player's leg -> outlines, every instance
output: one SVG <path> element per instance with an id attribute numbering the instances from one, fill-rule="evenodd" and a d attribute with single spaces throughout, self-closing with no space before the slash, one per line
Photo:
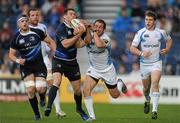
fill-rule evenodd
<path id="1" fill-rule="evenodd" d="M 67 116 L 66 115 L 66 113 L 61 109 L 60 104 L 60 93 L 59 95 L 60 92 L 60 88 L 59 91 L 58 90 L 56 96 L 54 100 L 54 104 L 56 112 L 56 116 L 59 118 Z"/>
<path id="2" fill-rule="evenodd" d="M 149 77 L 145 78 L 147 79 L 142 79 L 143 87 L 143 93 L 145 97 L 144 108 L 144 112 L 145 114 L 149 113 L 150 109 L 150 99 L 151 101 L 150 95 L 151 81 L 150 75 Z"/>
<path id="3" fill-rule="evenodd" d="M 157 70 L 153 71 L 151 75 L 152 87 L 152 96 L 151 94 L 153 106 L 152 109 L 152 119 L 157 119 L 157 115 L 158 103 L 160 96 L 159 87 L 159 83 L 161 76 L 161 71 Z"/>
<path id="4" fill-rule="evenodd" d="M 63 111 L 62 110 L 60 104 L 60 97 L 59 92 L 60 94 L 60 88 L 59 91 L 58 90 L 56 96 L 54 100 L 54 104 L 56 112 L 57 117 L 60 118 L 61 117 L 65 117 L 66 115 L 67 114 Z M 53 77 L 52 72 L 49 68 L 48 70 L 48 73 L 46 81 L 47 81 L 49 87 L 51 87 L 53 84 Z"/>
<path id="5" fill-rule="evenodd" d="M 151 69 L 151 66 L 147 66 L 141 63 L 140 64 L 140 70 L 141 76 L 143 87 L 143 93 L 145 97 L 144 108 L 144 112 L 145 114 L 149 113 L 150 109 L 150 99 L 151 101 L 150 95 L 151 81 L 151 79 L 150 74 L 151 74 L 149 69 Z"/>
<path id="6" fill-rule="evenodd" d="M 57 92 L 61 83 L 62 78 L 62 74 L 58 72 L 54 72 L 53 75 L 53 84 L 49 91 L 48 98 L 48 102 L 47 106 L 45 110 L 45 116 L 49 116 L 51 111 L 53 102 L 56 97 Z"/>
<path id="7" fill-rule="evenodd" d="M 46 95 L 47 85 L 46 81 L 44 77 L 36 77 L 35 80 L 36 86 L 36 90 L 39 95 L 40 99 L 40 103 L 41 107 L 45 107 L 45 101 L 46 103 L 45 97 Z"/>
<path id="8" fill-rule="evenodd" d="M 74 94 L 74 99 L 76 103 L 76 112 L 80 114 L 81 118 L 86 121 L 88 118 L 87 114 L 85 113 L 82 107 L 82 98 L 81 85 L 80 78 L 79 80 L 75 80 L 75 81 L 70 80 L 71 82 L 72 88 L 73 86 Z"/>
<path id="9" fill-rule="evenodd" d="M 31 75 L 28 75 L 23 79 L 25 83 L 26 91 L 28 95 L 29 101 L 35 115 L 34 116 L 34 120 L 40 120 L 41 118 L 38 106 L 38 102 L 35 92 L 36 94 L 35 81 L 34 82 L 35 78 L 33 74 L 29 74 Z"/>
<path id="10" fill-rule="evenodd" d="M 117 87 L 119 91 L 124 93 L 124 94 L 128 92 L 127 86 L 125 84 L 122 79 L 118 78 L 117 81 Z"/>
<path id="11" fill-rule="evenodd" d="M 63 65 L 64 69 L 64 74 L 69 80 L 70 81 L 73 88 L 74 94 L 74 99 L 76 103 L 76 112 L 80 114 L 80 115 L 83 120 L 87 120 L 88 119 L 88 115 L 86 114 L 82 108 L 82 99 L 81 84 L 81 78 L 80 69 L 78 64 L 77 61 L 73 61 L 70 63 L 65 62 L 67 63 Z"/>
<path id="12" fill-rule="evenodd" d="M 93 100 L 91 95 L 93 88 L 97 85 L 98 79 L 95 78 L 88 75 L 87 74 L 85 79 L 83 88 L 84 98 L 85 105 L 89 115 L 90 119 L 91 120 L 95 120 L 96 118 L 95 117 L 93 105 Z"/>

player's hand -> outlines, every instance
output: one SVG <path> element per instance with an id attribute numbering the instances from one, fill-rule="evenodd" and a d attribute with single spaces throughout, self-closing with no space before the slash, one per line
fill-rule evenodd
<path id="1" fill-rule="evenodd" d="M 22 58 L 20 58 L 16 60 L 17 63 L 21 65 L 24 65 L 26 60 Z"/>
<path id="2" fill-rule="evenodd" d="M 142 56 L 145 58 L 147 58 L 153 54 L 149 51 L 143 51 Z"/>
<path id="3" fill-rule="evenodd" d="M 166 55 L 169 51 L 169 50 L 165 48 L 166 49 L 162 49 L 160 52 L 161 55 Z"/>
<path id="4" fill-rule="evenodd" d="M 85 24 L 83 25 L 87 28 L 90 27 L 91 24 L 86 20 L 80 20 L 82 24 Z"/>

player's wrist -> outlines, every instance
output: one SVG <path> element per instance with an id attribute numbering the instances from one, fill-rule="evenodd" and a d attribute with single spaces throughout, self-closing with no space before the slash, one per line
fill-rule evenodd
<path id="1" fill-rule="evenodd" d="M 139 56 L 143 57 L 144 55 L 142 51 L 139 53 Z"/>
<path id="2" fill-rule="evenodd" d="M 15 61 L 16 63 L 20 64 L 20 59 L 17 58 Z"/>

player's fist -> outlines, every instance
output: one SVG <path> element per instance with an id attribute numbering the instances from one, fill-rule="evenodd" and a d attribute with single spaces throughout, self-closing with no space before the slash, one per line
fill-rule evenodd
<path id="1" fill-rule="evenodd" d="M 24 65 L 25 63 L 25 59 L 19 58 L 20 59 L 16 59 L 16 63 L 21 64 L 19 65 Z"/>
<path id="2" fill-rule="evenodd" d="M 153 54 L 149 51 L 143 51 L 142 53 L 142 57 L 147 58 Z"/>
<path id="3" fill-rule="evenodd" d="M 167 49 L 162 49 L 160 52 L 161 55 L 165 55 L 170 51 Z"/>

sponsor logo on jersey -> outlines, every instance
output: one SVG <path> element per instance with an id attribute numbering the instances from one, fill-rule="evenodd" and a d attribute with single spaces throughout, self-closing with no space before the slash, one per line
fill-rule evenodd
<path id="1" fill-rule="evenodd" d="M 32 36 L 28 39 L 32 42 L 33 41 L 35 41 L 35 37 L 33 36 Z"/>
<path id="2" fill-rule="evenodd" d="M 20 39 L 19 42 L 19 44 L 21 44 L 25 43 L 25 40 L 24 39 Z"/>

